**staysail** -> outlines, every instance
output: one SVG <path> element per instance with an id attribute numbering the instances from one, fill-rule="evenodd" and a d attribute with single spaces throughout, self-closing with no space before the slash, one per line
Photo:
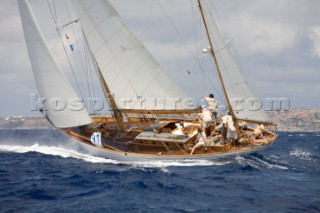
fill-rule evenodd
<path id="1" fill-rule="evenodd" d="M 31 7 L 28 0 L 18 0 L 19 9 L 28 50 L 31 63 L 34 75 L 39 93 L 42 98 L 47 99 L 44 102 L 45 113 L 48 118 L 56 127 L 63 128 L 85 125 L 92 122 L 86 110 L 81 101 L 59 68 L 52 55 L 49 49 L 37 23 Z"/>
<path id="2" fill-rule="evenodd" d="M 134 34 L 126 25 L 115 9 L 108 0 L 93 0 L 89 1 L 83 0 L 73 0 L 74 8 L 78 16 L 86 38 L 90 48 L 109 87 L 116 101 L 117 107 L 119 109 L 152 110 L 192 110 L 196 107 L 176 83 L 168 75 L 145 47 Z"/>
<path id="3" fill-rule="evenodd" d="M 233 109 L 235 117 L 238 119 L 250 120 L 259 122 L 269 122 L 268 116 L 264 110 L 261 103 L 252 90 L 248 84 L 242 73 L 238 62 L 233 56 L 218 26 L 213 17 L 213 15 L 208 6 L 205 0 L 198 0 L 200 1 L 203 13 L 203 16 L 207 24 L 208 29 L 210 38 L 213 44 L 214 51 L 223 80 L 228 97 Z"/>

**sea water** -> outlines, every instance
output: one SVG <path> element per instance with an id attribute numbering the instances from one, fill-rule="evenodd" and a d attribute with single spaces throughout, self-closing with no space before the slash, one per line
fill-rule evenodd
<path id="1" fill-rule="evenodd" d="M 66 136 L 58 130 L 0 130 L 0 212 L 320 212 L 320 133 L 292 133 L 280 132 L 279 137 L 273 145 L 260 152 L 243 156 L 238 156 L 210 161 L 201 160 L 164 162 L 160 161 L 140 162 L 123 162 L 92 156 L 77 148 L 73 140 Z"/>

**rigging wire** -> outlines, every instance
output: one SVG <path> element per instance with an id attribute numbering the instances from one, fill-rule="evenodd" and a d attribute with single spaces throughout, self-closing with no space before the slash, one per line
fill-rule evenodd
<path id="1" fill-rule="evenodd" d="M 77 45 L 79 48 L 79 44 L 77 36 L 75 32 L 73 24 L 71 24 L 73 35 L 75 38 L 76 47 Z M 65 7 L 68 14 L 69 19 L 70 23 L 72 21 L 71 16 L 69 11 L 68 6 L 65 0 L 64 1 Z M 81 51 L 76 51 L 79 55 L 82 66 L 83 67 L 84 67 L 82 59 L 80 52 Z M 80 72 L 79 74 L 80 82 L 83 82 Z M 80 70 L 78 67 L 77 63 L 76 62 L 77 69 Z M 90 93 L 90 90 L 87 91 Z"/>
<path id="2" fill-rule="evenodd" d="M 93 79 L 93 73 L 90 61 L 90 57 L 88 56 L 88 52 L 87 45 L 85 41 L 85 39 L 83 39 L 83 48 L 86 65 L 86 67 L 88 70 L 90 74 L 90 77 L 93 94 L 93 97 L 96 97 L 96 95 Z M 87 80 L 89 81 L 89 79 Z M 89 84 L 89 82 L 87 83 Z"/>
<path id="3" fill-rule="evenodd" d="M 197 24 L 195 19 L 196 15 L 194 8 L 193 0 L 190 0 L 192 13 L 193 24 L 194 36 L 195 38 L 194 39 L 196 43 L 196 49 L 198 50 L 200 49 L 198 45 L 197 32 L 196 28 Z M 202 84 L 202 94 L 205 94 L 205 85 L 206 83 L 205 78 L 203 72 L 201 72 L 204 84 Z M 201 61 L 199 57 L 196 59 L 200 62 L 198 63 L 201 64 Z M 199 36 L 202 42 L 202 38 L 201 34 L 200 33 L 200 36 Z M 207 94 L 208 93 L 208 89 L 206 86 L 207 90 Z M 200 42 L 201 45 L 203 43 L 201 42 Z M 200 22 L 199 22 L 200 24 L 202 23 Z"/>
<path id="4" fill-rule="evenodd" d="M 194 39 L 196 43 L 196 49 L 199 50 L 197 35 L 196 24 L 196 19 L 195 21 L 196 14 L 193 8 L 194 8 L 193 0 L 190 0 L 191 7 L 192 13 L 193 25 L 194 35 Z M 204 94 L 204 85 L 202 85 L 203 89 L 202 94 Z M 199 60 L 199 64 L 201 64 L 201 61 L 199 57 L 197 59 Z M 202 38 L 201 33 L 199 37 Z M 203 77 L 203 72 L 201 72 L 201 73 Z M 201 42 L 200 43 L 201 45 Z M 203 78 L 204 80 L 204 77 Z"/>
<path id="5" fill-rule="evenodd" d="M 100 86 L 104 95 L 105 99 L 108 104 L 109 108 L 111 105 L 111 104 L 109 100 L 107 92 L 104 87 L 103 82 L 102 76 L 100 75 L 99 71 L 99 67 L 92 52 L 91 51 L 89 47 L 88 49 L 88 53 L 92 61 L 92 65 L 94 66 L 94 71 L 96 71 L 96 72 Z M 82 28 L 83 39 L 84 37 L 85 46 L 88 46 L 88 43 L 86 37 L 84 36 L 84 32 Z M 117 113 L 112 109 L 106 110 L 112 113 L 113 118 L 115 113 Z M 88 59 L 89 61 L 89 56 Z M 94 112 L 95 114 L 95 111 Z"/>
<path id="6" fill-rule="evenodd" d="M 54 2 L 53 3 L 53 10 L 50 5 L 49 0 L 47 0 L 48 5 L 50 9 L 53 20 L 56 25 L 57 23 L 57 17 L 56 10 Z"/>
<path id="7" fill-rule="evenodd" d="M 220 14 L 214 5 L 212 1 L 209 1 L 209 9 L 213 11 L 213 13 L 211 13 L 211 16 L 215 19 L 217 24 L 221 29 L 222 36 L 223 36 L 226 42 L 226 49 L 227 47 L 229 51 L 231 56 L 235 62 L 243 78 L 243 82 L 245 82 L 250 89 L 251 87 L 252 86 L 248 84 L 248 77 L 240 62 L 236 47 L 235 46 L 233 42 L 233 40 Z M 252 88 L 251 91 L 253 91 Z"/>
<path id="8" fill-rule="evenodd" d="M 90 97 L 92 97 L 91 95 L 91 91 L 90 87 L 88 70 L 89 70 L 87 66 L 84 65 L 83 58 L 80 50 L 79 38 L 78 40 L 77 34 L 75 31 L 74 25 L 72 23 L 72 29 L 73 35 L 75 38 L 75 43 L 78 48 L 76 48 L 76 52 L 77 52 L 81 62 L 82 69 L 79 69 L 79 67 L 77 63 L 76 64 L 77 70 L 79 70 L 78 73 L 81 82 L 86 83 L 87 89 L 87 95 Z M 72 22 L 72 20 L 67 2 L 64 0 L 65 7 L 68 14 L 69 20 L 71 24 Z M 82 70 L 85 76 L 85 81 L 83 81 L 82 76 L 80 72 L 80 70 Z M 84 92 L 85 91 L 86 91 L 84 88 L 86 86 L 83 86 Z M 76 23 L 77 21 L 73 22 Z M 84 95 L 86 95 L 85 93 Z M 85 52 L 84 53 L 85 55 Z"/>
<path id="9" fill-rule="evenodd" d="M 174 49 L 170 44 L 167 48 L 172 56 L 173 56 L 175 63 L 185 71 L 193 82 L 194 85 L 197 85 L 197 87 L 200 87 L 200 83 L 198 82 L 196 78 L 192 77 L 193 74 L 189 67 L 188 67 L 183 63 L 181 61 L 177 55 Z M 156 32 L 160 34 L 158 35 L 161 35 L 161 40 L 162 38 L 163 43 L 169 43 L 168 39 L 166 39 L 166 37 L 163 32 L 163 30 L 160 30 Z M 153 23 L 153 26 L 159 26 L 159 23 L 156 22 L 152 19 L 149 20 Z"/>
<path id="10" fill-rule="evenodd" d="M 60 32 L 58 28 L 57 26 L 57 29 L 57 30 L 61 43 L 62 46 L 66 55 L 68 62 L 72 72 L 72 74 L 76 81 L 76 84 L 81 96 L 81 98 L 85 98 L 81 89 L 79 85 L 79 82 L 75 74 L 74 69 L 71 62 L 66 49 L 64 43 L 63 45 L 63 40 Z M 58 23 L 57 17 L 56 13 L 57 14 L 54 0 L 53 1 L 53 10 L 50 4 L 49 0 L 47 0 L 48 6 L 50 10 L 52 18 L 53 18 L 54 22 L 56 25 L 56 27 Z"/>
<path id="11" fill-rule="evenodd" d="M 233 42 L 233 39 L 220 14 L 214 5 L 215 4 L 211 1 L 209 1 L 210 6 L 211 8 L 214 12 L 215 19 L 218 20 L 218 23 L 217 23 L 221 28 L 222 33 L 225 38 L 225 40 L 229 42 L 230 43 L 228 48 L 230 51 L 230 52 L 236 63 L 239 67 L 240 72 L 242 73 L 245 81 L 249 81 L 246 79 L 248 79 L 246 74 L 244 70 L 241 65 L 237 51 L 237 50 Z"/>
<path id="12" fill-rule="evenodd" d="M 85 72 L 87 82 L 88 92 L 89 97 L 91 97 L 91 94 L 89 86 L 88 75 L 86 71 L 86 67 L 85 67 L 83 62 L 81 53 L 79 49 L 80 48 L 76 48 L 78 54 L 80 58 L 81 63 L 83 68 L 84 74 Z M 75 31 L 73 23 L 71 26 L 72 28 L 73 34 L 75 38 L 76 44 L 76 46 L 80 47 L 79 42 L 77 37 L 77 33 L 76 35 Z M 69 19 L 70 23 L 72 20 L 69 9 L 68 8 L 68 4 L 67 6 L 66 0 L 64 0 L 65 7 L 68 14 Z M 82 79 L 80 74 L 79 72 L 80 80 L 82 83 Z M 76 65 L 77 67 L 77 64 Z"/>
<path id="13" fill-rule="evenodd" d="M 193 25 L 194 35 L 194 39 L 196 42 L 196 47 L 197 51 L 199 49 L 197 36 L 196 23 L 195 19 L 196 15 L 194 9 L 193 0 L 190 0 L 192 11 L 193 24 L 194 26 Z M 199 61 L 199 58 L 198 59 Z"/>
<path id="14" fill-rule="evenodd" d="M 206 78 L 214 89 L 215 91 L 219 91 L 214 85 L 214 84 L 208 75 L 204 70 L 203 67 L 200 62 L 197 56 L 195 56 L 195 55 L 188 44 L 187 43 L 172 20 L 169 15 L 166 11 L 160 0 L 157 0 L 157 2 L 160 8 L 165 15 L 176 32 L 184 44 L 187 48 L 189 52 L 193 58 L 196 62 L 200 69 L 203 76 L 204 74 L 205 78 L 205 80 Z M 222 97 L 220 93 L 219 92 L 218 95 L 221 99 Z M 200 23 L 202 23 L 201 20 Z"/>
<path id="15" fill-rule="evenodd" d="M 58 19 L 57 17 L 57 13 L 56 6 L 53 0 L 53 5 L 55 14 L 55 18 L 56 24 Z"/>
<path id="16" fill-rule="evenodd" d="M 206 35 L 205 38 L 204 40 L 203 37 L 203 36 L 200 37 L 201 41 L 201 44 L 204 44 L 204 42 L 208 42 L 205 27 L 204 25 L 202 16 L 200 15 L 200 11 L 198 3 L 198 1 L 194 0 L 197 8 L 198 13 L 196 14 L 199 14 L 198 17 L 199 18 L 198 23 L 200 29 L 198 30 L 202 33 L 201 35 Z M 218 87 L 218 89 L 214 87 L 215 91 L 215 95 L 217 95 L 221 101 L 226 102 L 226 99 L 222 91 L 221 84 L 221 83 L 217 75 L 217 70 L 215 70 L 216 72 L 214 78 L 216 82 L 216 84 L 220 85 L 220 87 Z M 214 85 L 211 81 L 206 72 L 202 72 L 203 77 L 204 87 L 206 87 L 207 91 L 209 91 L 207 82 L 208 80 L 209 84 Z M 208 55 L 206 54 L 202 56 L 201 57 Z M 211 63 L 212 63 L 211 59 L 210 62 Z M 209 71 L 211 69 L 210 67 Z M 215 68 L 215 65 L 214 66 Z"/>

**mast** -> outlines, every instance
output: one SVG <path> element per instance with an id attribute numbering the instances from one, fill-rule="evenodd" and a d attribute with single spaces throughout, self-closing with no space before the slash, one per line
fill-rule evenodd
<path id="1" fill-rule="evenodd" d="M 107 99 L 109 100 L 110 106 L 112 109 L 114 118 L 115 118 L 118 128 L 121 132 L 125 132 L 126 131 L 121 110 L 118 109 L 116 105 L 115 101 L 107 84 L 103 76 L 95 58 L 89 49 L 90 54 L 92 57 L 96 65 L 99 77 L 101 80 L 105 91 L 107 95 Z"/>
<path id="2" fill-rule="evenodd" d="M 115 101 L 111 92 L 108 85 L 105 80 L 100 69 L 95 57 L 91 51 L 90 47 L 89 49 L 89 53 L 96 66 L 97 71 L 100 79 L 102 81 L 103 87 L 107 97 L 106 97 L 109 102 L 113 112 L 112 114 L 114 117 L 116 121 L 118 129 L 122 132 L 124 132 L 126 131 L 121 110 L 118 109 L 116 105 Z M 86 45 L 89 46 L 85 35 L 82 30 L 83 36 L 84 36 Z"/>
<path id="3" fill-rule="evenodd" d="M 107 84 L 103 76 L 99 67 L 98 66 L 98 71 L 100 79 L 101 79 L 109 101 L 112 109 L 114 113 L 113 114 L 114 116 L 119 129 L 121 132 L 125 132 L 125 126 L 123 120 L 122 112 L 117 107 L 115 101 Z"/>
<path id="4" fill-rule="evenodd" d="M 209 34 L 209 30 L 207 24 L 204 14 L 201 2 L 201 0 L 198 0 L 199 7 L 202 18 L 206 31 L 207 36 L 210 46 L 210 51 L 213 57 L 218 73 L 219 78 L 224 94 L 226 98 L 227 104 L 233 120 L 235 124 L 236 129 L 239 136 L 239 126 L 236 118 L 231 104 L 228 96 L 224 82 L 222 76 L 220 69 L 215 52 L 214 53 L 213 43 L 211 39 Z"/>

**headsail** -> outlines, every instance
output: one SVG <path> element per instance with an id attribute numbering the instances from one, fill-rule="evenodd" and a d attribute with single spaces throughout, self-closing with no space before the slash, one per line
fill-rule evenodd
<path id="1" fill-rule="evenodd" d="M 203 16 L 207 24 L 208 29 L 210 38 L 213 44 L 214 51 L 218 64 L 223 79 L 227 94 L 233 108 L 236 119 L 241 119 L 254 121 L 261 122 L 269 122 L 268 117 L 262 106 L 248 84 L 248 83 L 241 72 L 241 69 L 237 61 L 231 53 L 227 43 L 221 33 L 217 24 L 213 18 L 212 13 L 209 9 L 206 0 L 200 0 L 203 12 Z"/>
<path id="2" fill-rule="evenodd" d="M 134 34 L 126 25 L 115 9 L 108 0 L 94 0 L 90 1 L 82 0 L 73 0 L 74 8 L 79 17 L 81 25 L 90 48 L 114 97 L 117 102 L 117 109 L 154 110 L 152 109 L 165 110 L 193 110 L 196 106 L 190 103 L 185 94 L 180 88 L 167 74 L 160 65 Z"/>
<path id="3" fill-rule="evenodd" d="M 64 128 L 85 125 L 91 123 L 91 119 L 88 114 L 86 109 L 84 108 L 77 95 L 59 68 L 53 57 L 39 28 L 28 0 L 18 0 L 20 14 L 30 59 L 34 75 L 37 85 L 39 93 L 41 97 L 47 99 L 44 103 L 44 105 L 48 119 L 56 126 L 60 128 Z M 51 106 L 58 102 L 60 102 L 58 107 Z M 72 106 L 68 105 L 72 102 Z"/>

